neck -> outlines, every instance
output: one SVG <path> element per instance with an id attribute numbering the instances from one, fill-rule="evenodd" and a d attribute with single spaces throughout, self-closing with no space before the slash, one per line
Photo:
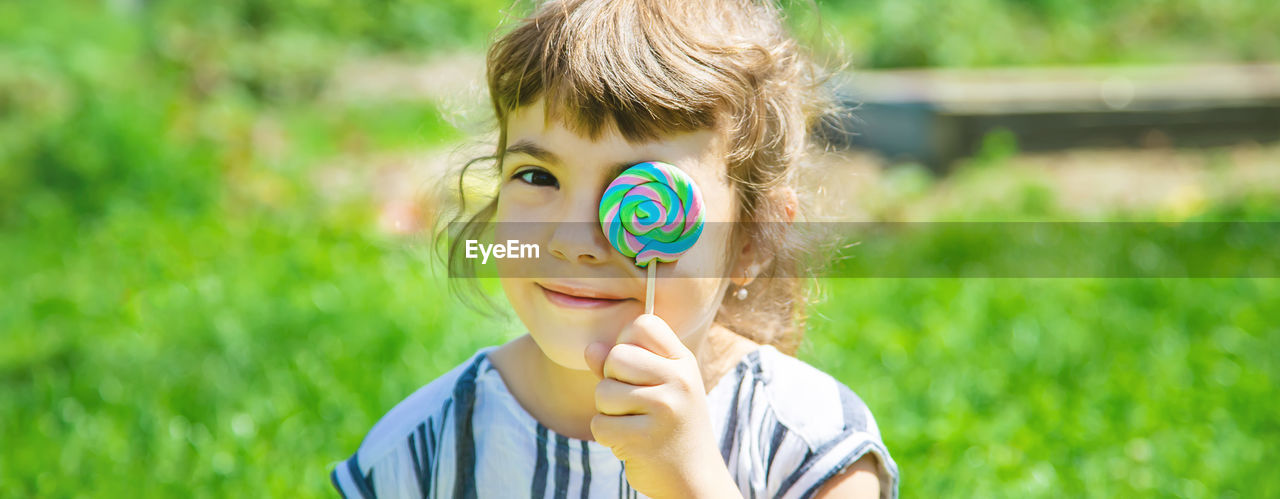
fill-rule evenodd
<path id="1" fill-rule="evenodd" d="M 600 382 L 591 371 L 568 369 L 552 361 L 543 354 L 531 337 L 526 334 L 496 350 L 491 358 L 513 395 L 526 411 L 550 429 L 563 435 L 583 440 L 594 440 L 590 430 L 590 421 L 597 413 L 594 399 L 596 386 Z M 746 354 L 758 347 L 755 343 L 717 324 L 713 324 L 702 332 L 686 337 L 684 341 L 697 358 L 705 389 L 708 393 L 724 374 Z"/>
<path id="2" fill-rule="evenodd" d="M 546 426 L 560 434 L 583 440 L 594 440 L 590 430 L 590 421 L 595 414 L 594 393 L 599 381 L 591 371 L 568 369 L 552 361 L 544 355 L 529 335 L 521 338 L 526 345 L 523 357 L 530 366 L 530 375 L 525 382 L 536 380 L 535 395 L 528 403 L 521 401 L 527 410 Z"/>
<path id="3" fill-rule="evenodd" d="M 705 389 L 708 394 L 725 374 L 741 361 L 743 357 L 758 348 L 760 345 L 718 324 L 713 323 L 705 334 L 701 336 L 697 342 L 689 346 L 698 360 L 698 364 L 702 375 Z"/>

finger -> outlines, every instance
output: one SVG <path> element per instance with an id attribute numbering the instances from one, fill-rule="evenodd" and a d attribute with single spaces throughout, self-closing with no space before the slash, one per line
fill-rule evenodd
<path id="1" fill-rule="evenodd" d="M 672 359 L 680 359 L 693 355 L 668 324 L 656 315 L 650 314 L 642 314 L 623 329 L 616 343 L 626 343 L 638 345 L 656 354 Z"/>
<path id="2" fill-rule="evenodd" d="M 615 450 L 615 456 L 618 448 L 627 443 L 632 439 L 646 435 L 648 415 L 618 415 L 596 414 L 591 421 L 591 427 L 592 435 L 598 443 Z"/>
<path id="3" fill-rule="evenodd" d="M 642 385 L 646 386 L 657 385 L 667 382 L 676 366 L 671 365 L 672 360 L 654 353 L 642 347 L 627 343 L 619 343 L 610 349 L 603 365 L 603 376 L 634 385 Z"/>
<path id="4" fill-rule="evenodd" d="M 598 379 L 603 379 L 605 376 L 604 368 L 606 364 L 606 358 L 610 353 L 610 345 L 600 342 L 592 342 L 584 351 L 584 357 L 588 366 Z"/>
<path id="5" fill-rule="evenodd" d="M 606 378 L 597 385 L 595 392 L 595 401 L 596 409 L 600 414 L 615 415 L 627 415 L 648 414 L 653 406 L 658 402 L 660 388 L 649 386 L 636 386 Z"/>

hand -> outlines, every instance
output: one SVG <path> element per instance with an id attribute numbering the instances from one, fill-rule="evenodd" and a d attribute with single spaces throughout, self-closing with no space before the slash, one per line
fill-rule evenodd
<path id="1" fill-rule="evenodd" d="M 615 346 L 593 342 L 585 351 L 586 362 L 600 380 L 595 393 L 597 413 L 591 421 L 591 430 L 597 442 L 608 447 L 626 466 L 627 480 L 635 490 L 653 498 L 698 497 L 741 497 L 725 465 L 712 432 L 704 385 L 696 358 L 665 321 L 652 314 L 643 314 L 622 330 Z"/>

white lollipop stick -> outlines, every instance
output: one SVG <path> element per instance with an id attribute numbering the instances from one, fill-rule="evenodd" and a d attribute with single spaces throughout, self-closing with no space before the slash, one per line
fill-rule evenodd
<path id="1" fill-rule="evenodd" d="M 652 314 L 655 288 L 656 268 L 658 262 L 656 260 L 648 265 L 647 280 L 646 290 L 645 309 L 645 314 Z"/>

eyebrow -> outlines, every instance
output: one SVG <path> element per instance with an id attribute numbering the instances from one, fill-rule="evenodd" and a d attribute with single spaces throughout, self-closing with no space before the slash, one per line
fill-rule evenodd
<path id="1" fill-rule="evenodd" d="M 511 145 L 506 148 L 504 155 L 519 153 L 528 155 L 544 162 L 560 165 L 564 164 L 556 154 L 532 142 L 522 139 Z M 628 168 L 645 161 L 633 161 L 615 163 L 611 168 L 610 172 L 609 179 L 615 178 Z"/>
<path id="2" fill-rule="evenodd" d="M 552 152 L 538 145 L 526 140 L 521 140 L 506 148 L 505 154 L 512 154 L 519 153 L 531 156 L 541 161 L 551 163 L 561 163 L 559 157 Z"/>

